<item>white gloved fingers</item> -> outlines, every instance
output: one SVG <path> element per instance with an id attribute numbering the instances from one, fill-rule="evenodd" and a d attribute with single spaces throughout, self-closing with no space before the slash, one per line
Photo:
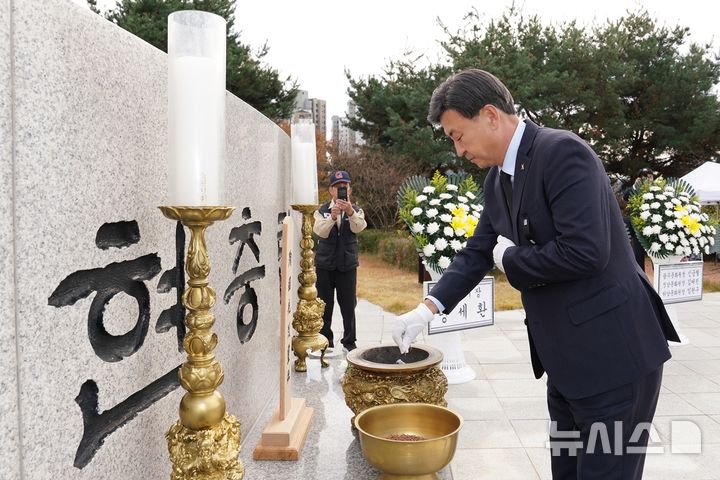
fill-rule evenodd
<path id="1" fill-rule="evenodd" d="M 499 235 L 497 239 L 497 243 L 493 250 L 493 259 L 496 266 L 504 273 L 505 271 L 503 263 L 503 258 L 506 250 L 510 247 L 515 246 L 515 245 L 512 241 L 501 235 Z"/>
<path id="2" fill-rule="evenodd" d="M 392 335 L 393 339 L 400 349 L 403 354 L 408 352 L 411 343 L 432 319 L 434 316 L 431 310 L 422 302 L 415 309 L 400 316 L 396 319 L 395 327 Z"/>

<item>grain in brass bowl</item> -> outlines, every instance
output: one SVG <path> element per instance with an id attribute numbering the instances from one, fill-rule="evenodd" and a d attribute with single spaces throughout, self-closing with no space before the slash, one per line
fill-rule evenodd
<path id="1" fill-rule="evenodd" d="M 388 480 L 424 480 L 439 479 L 436 473 L 450 463 L 456 450 L 458 435 L 463 423 L 460 416 L 448 408 L 426 403 L 399 403 L 376 406 L 364 410 L 355 417 L 355 425 L 358 430 L 361 448 L 369 463 L 382 472 L 379 479 Z"/>

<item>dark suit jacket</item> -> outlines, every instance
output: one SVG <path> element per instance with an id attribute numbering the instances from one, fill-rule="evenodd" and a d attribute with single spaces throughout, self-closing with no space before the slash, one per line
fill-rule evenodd
<path id="1" fill-rule="evenodd" d="M 514 174 L 512 212 L 506 208 L 497 168 L 490 168 L 484 185 L 485 207 L 475 232 L 430 293 L 450 312 L 493 266 L 493 251 L 498 234 L 511 239 L 516 245 L 505 252 L 503 263 L 509 283 L 520 291 L 526 314 L 533 369 L 537 379 L 546 370 L 549 382 L 568 398 L 582 398 L 623 385 L 655 370 L 671 356 L 665 339 L 679 340 L 660 298 L 634 260 L 619 208 L 600 159 L 584 141 L 570 132 L 539 127 L 527 120 L 520 146 Z"/>

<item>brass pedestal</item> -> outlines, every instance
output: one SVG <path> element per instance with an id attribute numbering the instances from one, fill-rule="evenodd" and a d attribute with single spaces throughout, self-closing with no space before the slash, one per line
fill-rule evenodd
<path id="1" fill-rule="evenodd" d="M 210 330 L 216 321 L 211 311 L 216 299 L 215 291 L 208 283 L 210 264 L 204 233 L 207 227 L 230 216 L 234 206 L 198 207 L 165 206 L 159 208 L 167 218 L 180 221 L 192 231 L 185 264 L 188 277 L 188 286 L 181 297 L 188 312 L 185 319 L 187 330 L 183 343 L 188 358 L 179 371 L 180 384 L 187 392 L 181 400 L 179 411 L 180 420 L 171 427 L 166 435 L 172 467 L 172 480 L 243 480 L 244 468 L 239 459 L 241 433 L 238 419 L 226 412 L 224 397 L 216 389 L 224 379 L 223 367 L 214 357 L 213 351 L 218 341 L 217 335 Z"/>
<path id="2" fill-rule="evenodd" d="M 317 278 L 315 271 L 312 232 L 314 220 L 313 214 L 317 209 L 319 205 L 292 205 L 293 209 L 302 213 L 303 217 L 302 226 L 302 238 L 300 242 L 301 252 L 300 266 L 301 272 L 298 277 L 300 285 L 298 289 L 298 305 L 293 317 L 292 325 L 298 334 L 292 338 L 292 348 L 297 358 L 295 362 L 295 370 L 299 372 L 307 371 L 306 359 L 309 351 L 321 351 L 320 359 L 322 367 L 328 367 L 329 363 L 325 360 L 324 356 L 329 343 L 323 335 L 319 333 L 323 326 L 323 315 L 325 307 L 325 303 L 317 297 L 317 290 L 315 286 Z"/>

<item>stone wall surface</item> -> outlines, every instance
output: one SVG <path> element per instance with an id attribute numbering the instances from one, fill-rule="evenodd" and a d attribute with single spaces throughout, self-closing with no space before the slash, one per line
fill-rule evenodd
<path id="1" fill-rule="evenodd" d="M 179 351 L 177 327 L 157 325 L 162 313 L 177 304 L 177 289 L 165 285 L 186 246 L 178 242 L 176 223 L 163 217 L 157 207 L 166 201 L 167 165 L 167 131 L 166 54 L 85 9 L 64 0 L 39 4 L 29 0 L 0 0 L 0 267 L 0 314 L 12 326 L 0 332 L 0 353 L 7 374 L 0 377 L 0 400 L 3 412 L 0 422 L 0 477 L 31 479 L 168 478 L 170 469 L 164 433 L 178 419 L 178 405 L 184 391 L 178 387 L 150 402 L 153 387 L 162 392 L 186 355 Z M 228 411 L 239 418 L 243 432 L 248 431 L 277 391 L 279 290 L 278 277 L 278 218 L 288 211 L 290 139 L 274 123 L 229 93 L 226 106 L 227 130 L 226 203 L 237 207 L 232 217 L 207 229 L 211 265 L 210 284 L 217 293 L 215 333 L 220 337 L 215 353 L 224 368 L 226 381 L 219 387 L 226 399 Z M 85 430 L 81 402 L 90 426 L 121 425 L 99 442 L 81 446 Z M 255 276 L 233 293 L 226 291 L 237 277 L 259 266 Z M 242 295 L 257 294 L 257 306 L 239 307 Z M 240 336 L 252 330 L 251 319 L 256 311 L 257 325 L 251 338 L 242 344 Z M 238 241 L 232 239 L 246 228 L 257 232 Z M 241 459 L 250 457 L 254 445 L 243 445 Z M 106 234 L 113 226 L 130 235 Z M 244 325 L 238 330 L 238 309 L 242 312 Z M 103 295 L 110 299 L 103 311 Z M 254 256 L 253 241 L 260 255 Z"/>
<path id="2" fill-rule="evenodd" d="M 13 220 L 12 207 L 13 203 L 12 180 L 13 169 L 12 160 L 12 135 L 11 18 L 12 0 L 0 0 L 0 311 L 4 327 L 0 331 L 0 355 L 2 367 L 0 378 L 0 443 L 2 450 L 0 457 L 0 478 L 19 478 L 19 411 L 18 406 L 16 333 L 17 329 L 14 296 L 13 267 Z"/>

